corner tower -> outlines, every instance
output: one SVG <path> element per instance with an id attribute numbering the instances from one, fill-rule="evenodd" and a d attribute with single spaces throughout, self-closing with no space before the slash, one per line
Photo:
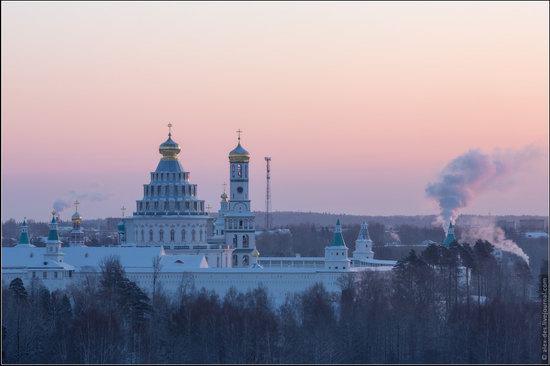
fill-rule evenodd
<path id="1" fill-rule="evenodd" d="M 25 217 L 22 223 L 21 222 L 20 231 L 20 235 L 18 243 L 17 242 L 16 247 L 34 247 L 34 245 L 30 244 L 30 242 L 28 232 L 28 227 L 27 222 Z"/>
<path id="2" fill-rule="evenodd" d="M 57 220 L 55 216 L 56 212 L 52 211 L 52 217 L 49 230 L 48 238 L 46 242 L 46 251 L 44 255 L 44 259 L 49 260 L 60 262 L 63 262 L 64 254 L 62 251 L 62 243 L 59 238 L 58 229 L 58 225 Z"/>
<path id="3" fill-rule="evenodd" d="M 350 268 L 350 261 L 348 258 L 348 248 L 345 243 L 342 233 L 342 228 L 339 220 L 338 219 L 335 228 L 334 235 L 333 239 L 329 246 L 325 247 L 325 269 L 332 270 L 346 270 Z"/>
<path id="4" fill-rule="evenodd" d="M 452 220 L 449 222 L 449 226 L 447 232 L 446 237 L 443 243 L 443 245 L 447 247 L 448 249 L 453 242 L 457 241 L 455 234 L 454 227 Z"/>

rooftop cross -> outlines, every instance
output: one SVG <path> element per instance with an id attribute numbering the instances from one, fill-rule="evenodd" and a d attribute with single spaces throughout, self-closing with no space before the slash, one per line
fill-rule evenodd
<path id="1" fill-rule="evenodd" d="M 169 129 L 169 137 L 171 137 L 171 129 L 173 125 L 170 123 L 167 125 Z"/>
<path id="2" fill-rule="evenodd" d="M 75 211 L 78 212 L 78 206 L 80 203 L 77 199 L 74 203 L 75 207 Z"/>
<path id="3" fill-rule="evenodd" d="M 226 193 L 226 187 L 227 185 L 225 181 L 223 184 L 223 193 Z"/>
<path id="4" fill-rule="evenodd" d="M 124 219 L 125 215 L 125 211 L 126 209 L 123 205 L 121 209 L 122 213 L 122 216 Z"/>
<path id="5" fill-rule="evenodd" d="M 240 128 L 236 131 L 238 134 L 238 140 L 240 144 L 241 134 L 243 132 Z"/>

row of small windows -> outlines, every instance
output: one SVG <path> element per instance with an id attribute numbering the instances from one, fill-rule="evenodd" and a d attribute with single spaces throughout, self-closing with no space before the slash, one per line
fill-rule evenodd
<path id="1" fill-rule="evenodd" d="M 55 271 L 53 272 L 53 279 L 56 279 L 60 277 L 67 277 L 72 278 L 72 272 L 74 271 L 60 272 Z M 47 279 L 48 277 L 48 272 L 44 271 L 43 273 L 42 271 L 42 277 L 43 279 Z M 36 278 L 37 276 L 37 274 L 34 270 L 32 273 L 32 278 Z"/>
<path id="2" fill-rule="evenodd" d="M 188 179 L 189 177 L 189 173 L 172 173 L 168 172 L 164 173 L 160 172 L 162 173 L 151 173 L 151 180 L 174 180 Z"/>
<path id="3" fill-rule="evenodd" d="M 183 195 L 196 196 L 197 189 L 196 185 L 174 185 L 170 186 L 164 185 L 144 185 L 144 195 L 147 197 L 151 196 L 172 195 Z"/>
<path id="4" fill-rule="evenodd" d="M 226 220 L 227 224 L 227 229 L 253 229 L 254 227 L 254 223 L 252 219 L 238 220 L 228 220 L 230 219 Z"/>
<path id="5" fill-rule="evenodd" d="M 197 241 L 202 242 L 206 237 L 206 232 L 203 230 L 197 230 L 193 229 L 189 232 L 191 233 L 190 241 L 195 242 Z M 173 228 L 169 232 L 169 242 L 176 242 L 176 232 Z M 158 236 L 159 242 L 165 242 L 165 237 L 163 228 L 158 231 Z M 188 241 L 187 235 L 187 231 L 182 228 L 180 237 L 182 242 Z M 154 232 L 151 228 L 148 232 L 148 241 L 153 243 L 154 239 Z M 145 242 L 145 230 L 142 229 L 140 233 L 141 242 Z M 136 234 L 137 237 L 137 231 Z"/>
<path id="6" fill-rule="evenodd" d="M 161 209 L 165 211 L 174 210 L 178 211 L 183 209 L 185 210 L 204 211 L 204 201 L 188 201 L 182 202 L 178 201 L 150 202 L 138 201 L 138 211 L 142 211 L 157 210 Z"/>

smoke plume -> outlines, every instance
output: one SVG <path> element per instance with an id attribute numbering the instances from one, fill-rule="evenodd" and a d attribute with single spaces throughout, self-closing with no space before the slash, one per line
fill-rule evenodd
<path id="1" fill-rule="evenodd" d="M 70 207 L 74 205 L 74 201 L 77 200 L 81 202 L 85 201 L 94 202 L 100 202 L 105 200 L 111 195 L 109 194 L 103 193 L 96 190 L 92 190 L 85 192 L 79 193 L 71 189 L 68 194 L 61 198 L 57 198 L 53 203 L 53 207 L 57 213 L 61 212 L 65 209 Z M 91 188 L 100 188 L 98 184 L 93 184 Z"/>
<path id="2" fill-rule="evenodd" d="M 428 184 L 426 188 L 427 196 L 436 200 L 441 210 L 440 217 L 447 224 L 451 218 L 456 220 L 459 210 L 465 207 L 478 195 L 486 190 L 505 187 L 510 181 L 511 173 L 516 171 L 538 154 L 538 149 L 530 147 L 519 151 L 496 151 L 491 154 L 486 154 L 478 150 L 471 150 L 453 160 L 443 169 L 437 182 Z"/>
<path id="3" fill-rule="evenodd" d="M 461 233 L 460 241 L 468 242 L 473 244 L 478 239 L 489 241 L 492 244 L 498 249 L 515 254 L 524 260 L 529 265 L 529 258 L 525 252 L 513 241 L 506 238 L 503 230 L 497 226 L 496 227 L 494 222 L 488 225 L 485 222 L 482 226 L 476 225 L 470 227 L 462 228 Z"/>

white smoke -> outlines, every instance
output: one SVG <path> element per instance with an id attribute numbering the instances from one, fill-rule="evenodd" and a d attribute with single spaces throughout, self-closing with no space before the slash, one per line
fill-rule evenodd
<path id="1" fill-rule="evenodd" d="M 515 254 L 524 260 L 529 265 L 529 258 L 523 250 L 513 241 L 506 238 L 504 231 L 493 223 L 488 224 L 484 223 L 481 225 L 472 226 L 461 228 L 460 242 L 465 242 L 474 243 L 479 239 L 488 241 L 498 249 Z"/>
<path id="2" fill-rule="evenodd" d="M 79 193 L 73 190 L 69 191 L 69 193 L 60 198 L 57 198 L 53 203 L 53 207 L 57 213 L 61 212 L 65 209 L 73 206 L 75 201 L 77 200 L 81 202 L 83 201 L 100 202 L 106 200 L 111 195 L 95 190 L 95 188 L 101 188 L 97 183 L 91 184 L 94 189 L 84 192 Z"/>

